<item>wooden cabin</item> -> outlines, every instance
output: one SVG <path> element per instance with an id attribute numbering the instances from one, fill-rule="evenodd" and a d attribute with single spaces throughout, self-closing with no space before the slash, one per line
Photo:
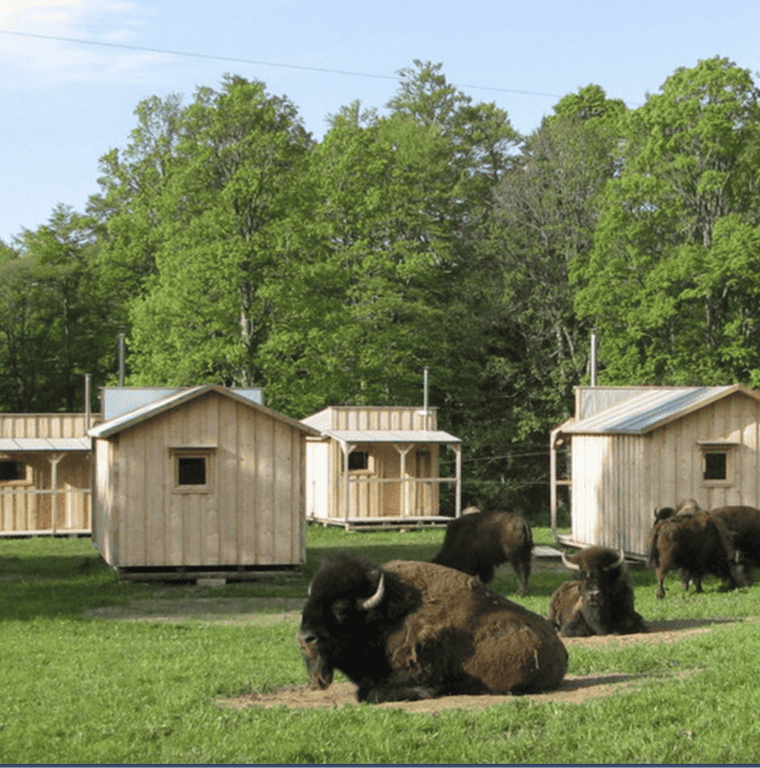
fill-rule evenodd
<path id="1" fill-rule="evenodd" d="M 86 415 L 82 413 L 29 414 L 0 414 L 0 536 L 77 535 L 89 534 L 91 527 L 91 440 L 86 435 Z"/>
<path id="2" fill-rule="evenodd" d="M 131 411 L 125 404 L 105 411 L 113 416 L 90 430 L 95 456 L 93 542 L 105 561 L 118 570 L 122 577 L 135 579 L 212 577 L 240 580 L 268 571 L 299 571 L 305 562 L 305 437 L 318 434 L 314 429 L 264 406 L 246 393 L 212 385 L 205 385 L 166 392 L 158 390 Z M 132 404 L 141 401 L 130 396 L 126 399 Z"/>
<path id="3" fill-rule="evenodd" d="M 633 557 L 645 557 L 655 509 L 693 498 L 707 510 L 725 505 L 747 505 L 760 507 L 760 394 L 740 384 L 714 387 L 576 387 L 574 416 L 552 430 L 550 440 L 551 462 L 551 523 L 556 535 L 558 500 L 563 490 L 568 491 L 572 525 L 572 534 L 557 536 L 562 543 L 578 546 L 598 545 L 621 549 Z M 558 467 L 566 465 L 570 476 L 558 477 Z"/>
<path id="4" fill-rule="evenodd" d="M 453 488 L 454 516 L 459 516 L 461 509 L 461 440 L 437 428 L 436 409 L 412 407 L 330 406 L 302 420 L 307 425 L 319 431 L 320 438 L 307 438 L 306 469 L 307 478 L 306 511 L 308 520 L 355 529 L 377 526 L 402 527 L 425 525 L 444 525 L 452 519 L 440 514 L 440 488 L 443 483 Z M 453 471 L 450 476 L 440 477 L 440 450 L 447 447 L 454 452 Z"/>

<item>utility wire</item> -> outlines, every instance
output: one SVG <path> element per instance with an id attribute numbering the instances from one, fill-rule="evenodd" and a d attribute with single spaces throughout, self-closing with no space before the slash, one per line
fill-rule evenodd
<path id="1" fill-rule="evenodd" d="M 300 65 L 253 60 L 181 51 L 175 51 L 122 44 L 31 33 L 0 29 L 0 34 L 6 34 L 34 38 L 82 44 L 180 56 L 265 66 L 278 67 L 360 77 L 381 79 L 398 80 L 397 76 L 357 72 Z M 563 95 L 503 88 L 464 84 L 452 84 L 456 87 L 478 89 L 549 98 L 562 98 Z"/>

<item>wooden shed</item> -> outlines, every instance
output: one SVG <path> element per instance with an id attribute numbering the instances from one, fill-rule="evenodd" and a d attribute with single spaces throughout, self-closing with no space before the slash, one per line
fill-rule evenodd
<path id="1" fill-rule="evenodd" d="M 373 526 L 404 527 L 412 525 L 445 525 L 452 517 L 440 515 L 440 486 L 445 483 L 453 487 L 454 515 L 459 516 L 461 509 L 461 440 L 437 428 L 437 411 L 432 408 L 406 407 L 330 406 L 301 421 L 320 432 L 320 438 L 308 438 L 306 460 L 307 486 L 307 519 L 354 530 Z M 443 446 L 454 451 L 453 470 L 449 476 L 440 476 L 440 451 Z"/>
<path id="2" fill-rule="evenodd" d="M 552 526 L 556 534 L 559 489 L 569 488 L 572 534 L 558 537 L 563 543 L 583 546 L 598 545 L 622 549 L 630 556 L 645 557 L 655 509 L 692 498 L 707 509 L 725 505 L 760 506 L 760 394 L 740 384 L 714 387 L 576 387 L 574 416 L 550 432 Z M 570 477 L 558 478 L 559 455 L 565 450 Z"/>
<path id="3" fill-rule="evenodd" d="M 91 429 L 95 458 L 93 542 L 103 558 L 125 578 L 197 578 L 209 576 L 237 579 L 252 578 L 264 571 L 299 571 L 305 561 L 304 475 L 305 437 L 318 433 L 310 427 L 270 409 L 241 392 L 212 384 L 158 393 L 158 398 L 115 416 Z"/>
<path id="4" fill-rule="evenodd" d="M 49 535 L 87 535 L 91 528 L 91 440 L 86 435 L 86 415 L 82 413 L 28 414 L 0 414 L 0 536 Z"/>

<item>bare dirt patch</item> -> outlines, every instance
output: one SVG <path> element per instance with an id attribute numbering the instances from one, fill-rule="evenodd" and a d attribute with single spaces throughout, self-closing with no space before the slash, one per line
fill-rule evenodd
<path id="1" fill-rule="evenodd" d="M 356 705 L 355 685 L 346 683 L 335 683 L 323 691 L 312 691 L 305 687 L 284 687 L 271 694 L 245 694 L 233 699 L 221 699 L 216 702 L 221 706 L 239 708 L 256 707 L 271 708 L 280 706 L 296 709 L 330 708 Z M 526 695 L 519 697 L 539 703 L 551 702 L 577 704 L 629 688 L 647 679 L 649 675 L 607 673 L 603 675 L 579 676 L 567 675 L 557 690 L 544 693 Z M 592 647 L 607 644 L 628 645 L 636 643 L 649 644 L 674 642 L 691 635 L 710 632 L 715 625 L 732 622 L 721 620 L 674 620 L 650 623 L 651 632 L 620 636 L 615 635 L 577 638 L 563 638 L 566 646 L 583 645 Z M 409 712 L 434 713 L 452 709 L 478 710 L 505 703 L 516 697 L 496 695 L 477 696 L 449 696 L 413 702 L 389 702 L 375 706 L 405 709 Z"/>

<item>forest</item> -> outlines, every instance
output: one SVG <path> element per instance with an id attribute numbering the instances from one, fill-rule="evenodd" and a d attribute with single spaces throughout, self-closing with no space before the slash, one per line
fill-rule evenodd
<path id="1" fill-rule="evenodd" d="M 399 72 L 398 90 L 381 112 L 356 101 L 331 115 L 326 135 L 318 142 L 304 129 L 296 104 L 268 92 L 265 83 L 227 74 L 218 87 L 199 86 L 188 104 L 181 95 L 154 96 L 139 103 L 127 144 L 104 153 L 85 212 L 59 203 L 46 224 L 0 243 L 0 412 L 81 411 L 84 406 L 84 373 L 92 374 L 92 407 L 97 411 L 97 387 L 117 384 L 117 338 L 126 336 L 126 385 L 186 386 L 204 383 L 263 387 L 266 405 L 297 419 L 334 404 L 412 405 L 423 402 L 423 369 L 430 368 L 429 404 L 438 409 L 438 426 L 463 440 L 463 503 L 532 513 L 548 507 L 548 431 L 573 412 L 573 386 L 587 382 L 591 332 L 597 335 L 599 385 L 760 385 L 760 105 L 752 74 L 724 57 L 713 57 L 676 71 L 640 106 L 630 109 L 593 83 L 561 99 L 531 135 L 519 135 L 495 103 L 477 102 L 447 80 L 440 63 L 417 61 Z"/>

